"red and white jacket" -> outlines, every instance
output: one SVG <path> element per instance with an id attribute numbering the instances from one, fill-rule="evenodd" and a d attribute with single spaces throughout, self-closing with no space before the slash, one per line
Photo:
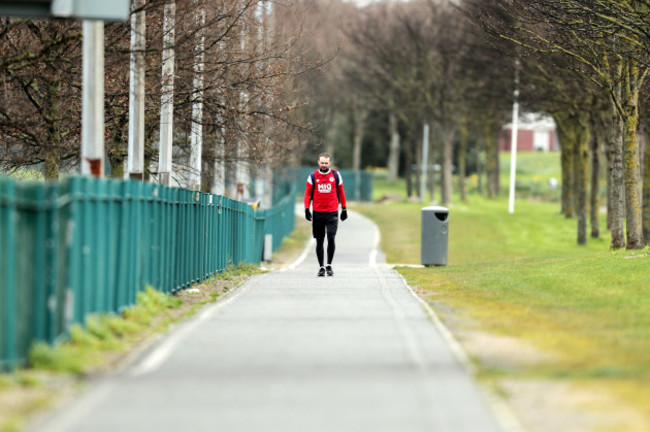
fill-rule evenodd
<path id="1" fill-rule="evenodd" d="M 337 187 L 335 175 L 331 169 L 324 173 L 319 170 L 313 172 L 315 184 L 312 183 L 312 178 L 311 174 L 308 176 L 305 190 L 304 203 L 305 208 L 308 209 L 312 200 L 312 191 L 313 193 L 313 211 L 318 212 L 337 212 L 339 208 L 339 199 L 342 208 L 346 208 L 346 201 L 342 176 L 338 171 L 339 183 Z"/>

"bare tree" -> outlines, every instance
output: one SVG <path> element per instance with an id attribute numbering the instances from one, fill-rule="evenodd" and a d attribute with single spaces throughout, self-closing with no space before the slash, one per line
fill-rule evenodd
<path id="1" fill-rule="evenodd" d="M 0 165 L 5 172 L 23 167 L 40 166 L 44 177 L 50 180 L 57 179 L 61 168 L 73 164 L 79 155 L 80 111 L 80 94 L 81 28 L 79 23 L 43 20 L 35 21 L 5 18 L 0 20 L 0 73 L 2 77 L 3 97 L 0 103 L 0 140 L 2 144 L 0 151 Z"/>
<path id="2" fill-rule="evenodd" d="M 144 160 L 142 178 L 157 173 L 157 164 L 151 162 L 157 157 L 157 145 L 160 135 L 160 109 L 163 92 L 174 91 L 173 176 L 182 183 L 189 172 L 193 95 L 196 58 L 203 58 L 203 116 L 199 121 L 203 129 L 204 153 L 212 156 L 212 163 L 236 160 L 236 142 L 246 146 L 246 161 L 254 164 L 280 164 L 293 152 L 288 135 L 308 130 L 296 114 L 309 101 L 294 93 L 294 77 L 316 66 L 302 61 L 294 43 L 300 38 L 299 28 L 284 25 L 299 14 L 290 1 L 274 3 L 274 25 L 270 24 L 271 18 L 262 26 L 258 11 L 265 2 L 257 1 L 233 2 L 222 0 L 212 2 L 204 21 L 196 24 L 194 0 L 176 0 L 176 19 L 172 30 L 176 36 L 172 48 L 177 53 L 173 87 L 162 85 L 163 40 L 164 0 L 148 0 L 141 3 L 135 12 L 146 15 L 147 26 L 146 43 L 135 50 L 129 47 L 129 27 L 127 23 L 114 23 L 106 25 L 106 153 L 113 176 L 124 177 L 124 162 L 129 155 L 126 144 L 131 117 L 128 112 L 129 56 L 133 52 L 144 59 Z M 2 166 L 6 169 L 45 163 L 47 176 L 54 178 L 61 163 L 71 169 L 78 164 L 79 146 L 80 29 L 75 22 L 14 20 L 3 19 L 0 23 L 0 73 L 6 98 L 0 104 L 0 133 L 3 137 Z M 256 35 L 244 50 L 238 45 L 240 30 L 246 24 Z M 195 53 L 194 35 L 199 31 L 205 33 L 204 48 Z M 235 96 L 243 91 L 248 94 L 248 104 L 235 104 Z"/>

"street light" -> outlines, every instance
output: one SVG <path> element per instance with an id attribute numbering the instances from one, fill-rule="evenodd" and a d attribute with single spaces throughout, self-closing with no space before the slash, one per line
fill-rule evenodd
<path id="1" fill-rule="evenodd" d="M 518 56 L 515 61 L 514 97 L 513 104 L 513 117 L 511 135 L 511 160 L 509 198 L 509 213 L 514 214 L 515 194 L 515 185 L 516 163 L 518 128 L 519 105 L 518 101 L 519 93 L 519 79 L 520 61 Z"/>

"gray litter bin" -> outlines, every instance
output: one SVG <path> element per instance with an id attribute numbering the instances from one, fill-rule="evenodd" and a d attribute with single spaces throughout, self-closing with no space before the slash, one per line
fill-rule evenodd
<path id="1" fill-rule="evenodd" d="M 436 206 L 430 206 L 422 209 L 421 216 L 421 264 L 426 266 L 433 265 L 440 266 L 447 265 L 448 259 L 448 227 L 449 211 L 447 208 Z"/>

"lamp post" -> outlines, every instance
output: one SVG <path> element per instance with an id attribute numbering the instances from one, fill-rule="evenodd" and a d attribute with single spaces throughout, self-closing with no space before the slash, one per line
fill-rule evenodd
<path id="1" fill-rule="evenodd" d="M 515 61 L 514 97 L 513 104 L 513 116 L 511 136 L 511 157 L 510 176 L 509 199 L 509 213 L 514 214 L 515 194 L 515 186 L 516 164 L 518 129 L 519 105 L 518 101 L 519 95 L 519 79 L 520 61 L 518 57 Z"/>

